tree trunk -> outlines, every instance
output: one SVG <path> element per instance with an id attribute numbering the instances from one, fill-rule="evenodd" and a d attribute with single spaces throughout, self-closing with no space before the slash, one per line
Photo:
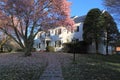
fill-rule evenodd
<path id="1" fill-rule="evenodd" d="M 95 42 L 96 48 L 96 52 L 98 55 L 98 43 L 96 38 Z"/>
<path id="2" fill-rule="evenodd" d="M 108 37 L 108 29 L 106 27 L 106 55 L 108 55 L 108 42 L 109 44 Z"/>
<path id="3" fill-rule="evenodd" d="M 24 56 L 25 54 L 25 57 L 33 55 L 31 53 L 31 48 L 30 47 L 26 47 L 24 51 L 25 52 Z"/>
<path id="4" fill-rule="evenodd" d="M 3 46 L 0 47 L 0 52 L 3 52 Z"/>
<path id="5" fill-rule="evenodd" d="M 28 41 L 26 44 L 26 45 L 24 50 L 25 54 L 24 53 L 25 57 L 33 55 L 31 53 L 33 46 L 33 42 L 32 41 Z"/>
<path id="6" fill-rule="evenodd" d="M 108 39 L 106 42 L 106 55 L 108 55 Z"/>

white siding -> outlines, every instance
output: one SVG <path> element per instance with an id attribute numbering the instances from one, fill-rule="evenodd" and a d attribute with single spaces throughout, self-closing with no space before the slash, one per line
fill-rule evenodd
<path id="1" fill-rule="evenodd" d="M 81 23 L 77 23 L 75 26 L 76 28 L 79 27 L 79 31 L 76 31 L 72 34 L 74 34 L 74 38 L 77 39 L 79 39 L 79 41 L 83 41 L 83 22 L 79 22 Z"/>

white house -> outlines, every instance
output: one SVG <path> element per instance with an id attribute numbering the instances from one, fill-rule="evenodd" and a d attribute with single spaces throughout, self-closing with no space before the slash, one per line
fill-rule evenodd
<path id="1" fill-rule="evenodd" d="M 62 43 L 63 45 L 63 43 L 67 43 L 72 41 L 74 39 L 78 41 L 83 41 L 83 27 L 84 21 L 86 16 L 80 16 L 82 17 L 75 16 L 71 18 L 73 19 L 75 23 L 74 27 L 75 26 L 76 28 L 74 32 L 72 32 L 68 30 L 64 27 L 61 26 L 53 29 L 49 29 L 47 32 L 41 31 L 38 33 L 35 39 L 34 45 L 34 49 L 35 47 L 37 51 L 44 50 L 45 50 L 47 46 L 53 46 L 55 49 L 55 51 L 60 51 L 63 47 Z M 104 54 L 106 54 L 106 47 L 105 49 L 106 45 L 104 43 L 104 39 L 101 38 L 101 39 L 98 46 L 99 46 L 99 53 Z M 88 46 L 88 51 L 89 53 L 93 53 L 97 52 L 95 50 L 95 43 L 93 42 L 92 44 Z M 112 46 L 109 46 L 109 54 L 113 54 L 112 53 L 114 49 Z"/>
<path id="2" fill-rule="evenodd" d="M 45 50 L 47 46 L 53 46 L 55 49 L 55 51 L 60 51 L 61 50 L 63 46 L 61 45 L 64 43 L 71 42 L 71 41 L 73 37 L 73 36 L 72 32 L 68 31 L 66 28 L 61 26 L 62 27 L 58 27 L 54 29 L 50 29 L 46 32 L 41 31 L 41 32 L 38 33 L 35 39 L 34 46 L 36 49 L 36 50 L 40 51 L 38 50 Z"/>

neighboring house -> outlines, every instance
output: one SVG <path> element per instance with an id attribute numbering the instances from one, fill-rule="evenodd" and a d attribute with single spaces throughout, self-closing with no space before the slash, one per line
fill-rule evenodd
<path id="1" fill-rule="evenodd" d="M 46 47 L 49 46 L 53 46 L 55 49 L 55 51 L 60 51 L 63 47 L 62 43 L 63 44 L 65 43 L 72 42 L 74 40 L 79 41 L 83 41 L 83 27 L 84 21 L 86 16 L 80 16 L 82 17 L 75 16 L 71 18 L 73 19 L 75 23 L 74 27 L 77 28 L 73 31 L 75 32 L 68 31 L 65 27 L 58 27 L 53 29 L 49 29 L 47 32 L 41 31 L 38 33 L 35 39 L 34 45 L 34 49 L 35 47 L 37 51 L 44 50 L 46 50 Z M 106 47 L 105 42 L 103 38 L 101 38 L 101 40 L 99 42 L 99 50 L 98 52 L 102 54 L 106 54 Z M 92 44 L 88 46 L 88 51 L 89 53 L 93 53 L 97 52 L 95 50 L 95 42 L 92 43 Z M 114 47 L 110 46 L 109 47 L 109 54 L 112 54 L 114 50 Z"/>

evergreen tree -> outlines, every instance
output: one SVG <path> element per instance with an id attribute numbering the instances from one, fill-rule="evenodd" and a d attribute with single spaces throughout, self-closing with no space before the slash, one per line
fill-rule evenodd
<path id="1" fill-rule="evenodd" d="M 95 42 L 96 46 L 96 53 L 98 53 L 98 41 L 100 37 L 101 30 L 99 29 L 101 29 L 99 25 L 98 24 L 100 14 L 101 16 L 101 11 L 97 8 L 93 8 L 95 9 L 91 9 L 88 13 L 85 20 L 83 27 L 83 33 L 84 31 L 83 35 L 84 41 L 91 44 L 93 42 Z"/>
<path id="2" fill-rule="evenodd" d="M 101 16 L 99 20 L 99 23 L 102 23 L 98 25 L 100 25 L 101 29 L 102 27 L 102 32 L 104 33 L 102 33 L 105 40 L 106 46 L 106 54 L 108 54 L 108 45 L 112 42 L 113 43 L 114 41 L 114 44 L 117 39 L 118 31 L 116 23 L 111 15 L 106 11 L 101 15 Z"/>

